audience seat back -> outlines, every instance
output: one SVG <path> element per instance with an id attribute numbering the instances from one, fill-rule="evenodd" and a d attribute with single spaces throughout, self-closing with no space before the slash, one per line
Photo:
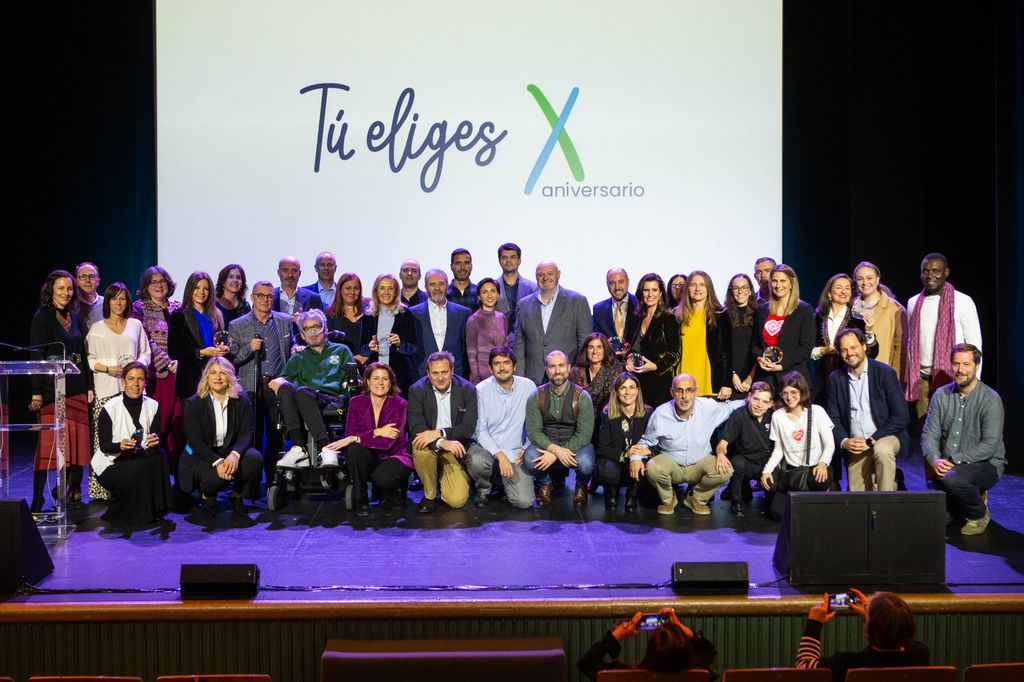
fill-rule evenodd
<path id="1" fill-rule="evenodd" d="M 922 666 L 920 667 L 865 668 L 851 669 L 847 671 L 846 682 L 956 682 L 956 668 L 952 666 Z"/>
<path id="2" fill-rule="evenodd" d="M 1024 679 L 1024 662 L 1016 663 L 976 664 L 967 667 L 965 675 L 965 682 L 1017 682 Z"/>
<path id="3" fill-rule="evenodd" d="M 734 669 L 725 671 L 722 678 L 722 682 L 831 682 L 832 674 L 830 670 L 822 668 L 818 669 L 776 668 L 752 668 L 750 669 Z"/>

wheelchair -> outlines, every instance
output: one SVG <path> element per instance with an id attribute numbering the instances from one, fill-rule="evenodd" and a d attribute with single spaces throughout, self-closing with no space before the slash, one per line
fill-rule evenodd
<path id="1" fill-rule="evenodd" d="M 306 494 L 326 494 L 343 496 L 346 510 L 354 509 L 353 491 L 343 462 L 335 466 L 324 466 L 320 462 L 312 436 L 307 435 L 307 452 L 311 453 L 311 466 L 298 468 L 276 467 L 274 481 L 267 489 L 267 509 L 274 513 L 287 505 L 292 493 L 297 499 Z M 333 441 L 344 437 L 345 419 L 349 398 L 359 392 L 361 377 L 357 363 L 351 362 L 345 367 L 345 375 L 336 404 L 328 403 L 322 407 L 321 412 L 329 439 Z M 277 426 L 280 431 L 284 431 L 283 420 L 279 417 Z"/>

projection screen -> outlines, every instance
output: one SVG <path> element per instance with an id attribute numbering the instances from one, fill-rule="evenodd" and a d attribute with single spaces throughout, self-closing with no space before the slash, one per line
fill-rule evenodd
<path id="1" fill-rule="evenodd" d="M 229 261 L 243 264 L 250 283 L 263 277 L 276 283 L 277 260 L 289 254 L 302 260 L 302 284 L 315 282 L 314 259 L 324 249 L 337 255 L 338 272 L 355 271 L 367 289 L 377 273 L 397 270 L 406 257 L 447 270 L 452 248 L 467 247 L 474 256 L 473 280 L 499 274 L 496 249 L 501 242 L 516 242 L 523 250 L 523 273 L 532 278 L 537 261 L 555 259 L 562 270 L 562 285 L 583 292 L 593 303 L 606 296 L 605 271 L 612 266 L 626 267 L 634 284 L 645 271 L 668 276 L 700 268 L 710 273 L 722 298 L 731 273 L 751 270 L 756 256 L 781 254 L 781 128 L 782 0 L 673 0 L 626 3 L 605 0 L 490 3 L 449 0 L 433 3 L 394 1 L 157 0 L 158 260 L 181 283 L 193 269 L 215 273 Z"/>

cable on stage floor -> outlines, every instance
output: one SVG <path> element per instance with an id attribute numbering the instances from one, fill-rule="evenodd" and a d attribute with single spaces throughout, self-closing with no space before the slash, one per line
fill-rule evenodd
<path id="1" fill-rule="evenodd" d="M 393 585 L 351 585 L 299 586 L 265 585 L 259 587 L 259 592 L 298 593 L 344 592 L 386 593 L 447 592 L 511 592 L 619 590 L 663 590 L 671 587 L 671 580 L 660 583 L 626 583 L 488 586 L 484 585 L 429 585 L 425 586 Z M 88 594 L 172 594 L 181 592 L 179 587 L 143 588 L 98 588 L 52 589 L 26 584 L 16 592 L 16 596 L 34 596 Z M 1024 587 L 1024 582 L 1007 582 L 1003 583 L 947 583 L 946 587 Z M 773 587 L 789 578 L 785 576 L 774 581 L 763 583 L 748 583 L 751 590 Z"/>
<path id="2" fill-rule="evenodd" d="M 297 593 L 336 592 L 503 592 L 562 591 L 665 589 L 671 587 L 671 581 L 659 583 L 570 584 L 550 585 L 516 585 L 496 586 L 474 585 L 431 585 L 425 586 L 395 585 L 357 585 L 291 586 L 265 585 L 259 587 L 260 592 L 293 592 Z M 32 596 L 78 594 L 130 594 L 175 593 L 181 592 L 179 588 L 93 588 L 59 589 L 42 588 L 27 584 L 17 591 L 16 596 Z"/>

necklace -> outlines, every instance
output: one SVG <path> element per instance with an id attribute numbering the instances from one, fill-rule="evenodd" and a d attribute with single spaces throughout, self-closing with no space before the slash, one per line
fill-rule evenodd
<path id="1" fill-rule="evenodd" d="M 55 308 L 55 313 L 57 318 L 65 332 L 69 332 L 71 325 L 71 315 L 69 310 L 66 314 L 66 317 L 61 315 L 61 311 L 56 309 Z"/>

